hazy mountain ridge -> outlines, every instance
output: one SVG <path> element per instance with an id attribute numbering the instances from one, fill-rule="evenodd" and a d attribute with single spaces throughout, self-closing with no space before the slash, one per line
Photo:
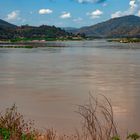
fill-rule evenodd
<path id="1" fill-rule="evenodd" d="M 5 27 L 10 28 L 16 28 L 17 26 L 13 24 L 12 24 L 0 19 L 0 28 L 7 28 Z"/>
<path id="2" fill-rule="evenodd" d="M 140 17 L 134 16 L 135 15 L 131 15 L 127 16 L 111 19 L 107 21 L 90 26 L 79 28 L 81 29 L 76 30 L 76 33 L 85 33 L 87 37 L 88 36 L 97 37 L 102 37 L 100 38 L 105 37 L 140 37 Z"/>

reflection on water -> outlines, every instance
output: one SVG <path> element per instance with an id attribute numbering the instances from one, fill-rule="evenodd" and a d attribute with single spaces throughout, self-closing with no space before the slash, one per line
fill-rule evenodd
<path id="1" fill-rule="evenodd" d="M 119 44 L 108 43 L 104 41 L 87 41 L 85 42 L 53 42 L 53 45 L 57 44 L 56 47 L 39 48 L 29 49 L 0 49 L 0 108 L 2 109 L 16 103 L 23 114 L 28 118 L 35 119 L 40 128 L 49 127 L 54 127 L 62 131 L 69 131 L 76 127 L 78 127 L 79 117 L 74 111 L 76 110 L 76 104 L 81 104 L 85 103 L 88 96 L 89 91 L 93 93 L 93 97 L 99 94 L 103 94 L 112 99 L 113 106 L 117 120 L 120 124 L 122 130 L 126 131 L 127 129 L 135 131 L 140 131 L 139 121 L 140 115 L 139 107 L 140 103 L 140 50 L 130 49 L 117 49 Z M 49 42 L 47 45 L 53 46 Z M 66 47 L 57 47 L 61 45 Z"/>

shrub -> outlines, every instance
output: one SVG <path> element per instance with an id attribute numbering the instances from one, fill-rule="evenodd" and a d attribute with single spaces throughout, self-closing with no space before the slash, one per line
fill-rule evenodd
<path id="1" fill-rule="evenodd" d="M 136 140 L 140 138 L 140 135 L 136 133 L 132 133 L 134 134 L 129 134 L 127 137 L 127 139 Z"/>
<path id="2" fill-rule="evenodd" d="M 36 132 L 34 128 L 32 127 L 33 123 L 31 122 L 25 122 L 24 118 L 23 120 L 23 115 L 21 115 L 21 114 L 17 112 L 17 108 L 14 104 L 11 108 L 7 108 L 5 112 L 6 113 L 0 114 L 0 137 L 5 140 L 34 140 L 35 134 Z"/>

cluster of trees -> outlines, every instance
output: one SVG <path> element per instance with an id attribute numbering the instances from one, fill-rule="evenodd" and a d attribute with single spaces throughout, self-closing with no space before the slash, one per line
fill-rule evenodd
<path id="1" fill-rule="evenodd" d="M 75 35 L 71 33 L 69 33 L 62 29 L 54 26 L 43 25 L 38 27 L 26 25 L 23 26 L 11 27 L 0 26 L 0 40 L 9 40 L 16 41 L 25 40 L 23 41 L 28 40 L 47 40 L 64 39 L 72 39 L 77 37 L 78 38 L 83 38 L 85 37 L 84 34 L 79 34 Z"/>
<path id="2" fill-rule="evenodd" d="M 8 39 L 23 38 L 48 38 L 46 37 L 50 38 L 65 37 L 70 35 L 70 33 L 68 33 L 60 28 L 58 28 L 54 26 L 50 26 L 44 25 L 37 27 L 36 27 L 25 25 L 26 26 L 22 26 L 14 28 L 0 27 L 0 39 Z"/>
<path id="3" fill-rule="evenodd" d="M 14 30 L 10 28 L 6 28 L 0 27 L 0 38 L 1 40 L 14 38 L 15 32 Z"/>
<path id="4" fill-rule="evenodd" d="M 61 36 L 64 37 L 69 35 L 70 34 L 66 32 L 60 28 L 54 27 L 56 26 L 51 26 L 43 25 L 38 27 L 34 27 L 26 25 L 24 26 L 18 27 L 16 31 L 16 32 L 19 37 L 32 38 L 36 38 L 36 37 L 40 38 L 38 37 L 43 38 L 43 37 L 46 38 L 44 37 L 56 38 Z"/>

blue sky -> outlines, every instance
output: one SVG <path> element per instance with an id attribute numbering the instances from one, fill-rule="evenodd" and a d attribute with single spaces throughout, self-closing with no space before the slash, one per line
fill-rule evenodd
<path id="1" fill-rule="evenodd" d="M 43 24 L 48 25 L 53 25 L 61 27 L 78 27 L 92 25 L 109 19 L 126 15 L 134 14 L 135 15 L 140 16 L 140 0 L 0 0 L 0 18 L 14 24 L 18 25 L 22 25 L 26 24 L 38 26 Z"/>

